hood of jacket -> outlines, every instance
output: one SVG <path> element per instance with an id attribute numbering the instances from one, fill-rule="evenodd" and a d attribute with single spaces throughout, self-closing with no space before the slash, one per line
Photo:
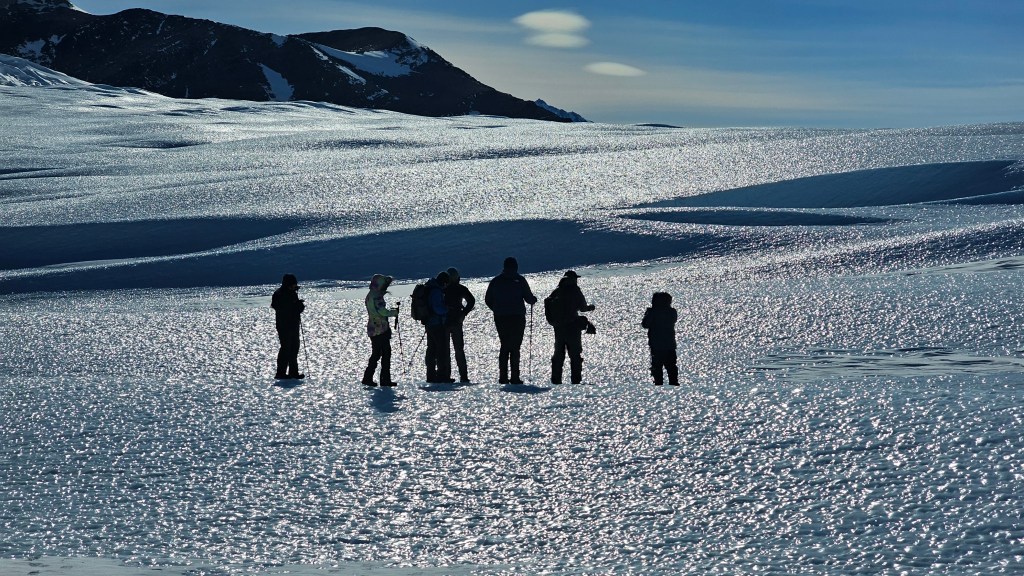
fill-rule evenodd
<path id="1" fill-rule="evenodd" d="M 380 274 L 374 274 L 370 282 L 370 290 L 381 292 L 385 292 L 392 282 L 394 277 Z"/>

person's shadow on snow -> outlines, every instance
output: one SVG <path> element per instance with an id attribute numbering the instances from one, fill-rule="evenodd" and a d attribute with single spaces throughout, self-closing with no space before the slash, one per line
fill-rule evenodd
<path id="1" fill-rule="evenodd" d="M 521 384 L 517 385 L 508 384 L 501 386 L 501 391 L 510 393 L 525 394 L 534 394 L 543 393 L 551 390 L 551 387 L 541 386 L 530 384 Z"/>
<path id="2" fill-rule="evenodd" d="M 370 402 L 372 407 L 379 412 L 385 414 L 394 413 L 400 410 L 399 404 L 406 396 L 396 394 L 393 388 L 387 387 L 373 389 Z"/>

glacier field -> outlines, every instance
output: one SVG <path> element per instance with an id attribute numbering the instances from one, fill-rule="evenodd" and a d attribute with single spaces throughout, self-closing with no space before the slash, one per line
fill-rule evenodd
<path id="1" fill-rule="evenodd" d="M 171 99 L 135 90 L 74 85 L 0 88 L 0 435 L 0 574 L 1020 574 L 1024 567 L 1024 123 L 888 130 L 710 129 L 534 122 L 482 116 L 435 119 L 305 102 L 273 103 Z M 389 301 L 407 301 L 413 284 L 455 265 L 481 304 L 466 320 L 471 387 L 423 384 L 421 330 L 403 311 L 401 343 L 394 339 L 395 390 L 367 390 L 358 384 L 369 353 L 363 297 L 373 272 L 396 277 Z M 539 297 L 548 294 L 566 269 L 578 270 L 598 333 L 584 338 L 584 385 L 547 385 L 553 336 L 537 309 L 523 352 L 525 388 L 497 384 L 497 337 L 482 298 L 486 283 L 514 255 Z M 282 385 L 272 380 L 277 342 L 268 298 L 286 271 L 303 283 L 306 381 Z M 682 386 L 653 387 L 641 319 L 654 291 L 674 296 Z"/>

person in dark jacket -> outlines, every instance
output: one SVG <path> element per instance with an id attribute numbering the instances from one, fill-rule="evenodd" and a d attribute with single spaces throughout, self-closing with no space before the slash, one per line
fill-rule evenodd
<path id="1" fill-rule="evenodd" d="M 570 359 L 570 377 L 573 384 L 582 383 L 582 332 L 593 327 L 586 318 L 579 316 L 579 312 L 593 311 L 595 306 L 588 304 L 578 284 L 579 275 L 571 269 L 565 273 L 556 290 L 559 301 L 560 319 L 554 326 L 554 353 L 551 359 L 551 383 L 561 385 L 565 358 L 567 353 Z"/>
<path id="2" fill-rule="evenodd" d="M 474 309 L 476 300 L 468 288 L 460 283 L 460 274 L 456 268 L 452 267 L 447 270 L 450 282 L 445 290 L 445 302 L 448 309 L 447 327 L 447 338 L 446 351 L 449 343 L 454 350 L 455 359 L 458 369 L 460 383 L 469 383 L 468 368 L 465 353 L 465 347 L 463 325 L 465 317 Z"/>
<path id="3" fill-rule="evenodd" d="M 448 309 L 445 303 L 445 290 L 450 280 L 447 272 L 440 272 L 436 278 L 429 280 L 426 284 L 430 309 L 430 314 L 425 323 L 427 344 L 425 353 L 426 379 L 427 383 L 449 383 L 455 381 L 451 377 L 451 366 L 447 343 L 447 321 Z"/>
<path id="4" fill-rule="evenodd" d="M 362 379 L 362 384 L 375 387 L 377 383 L 372 379 L 380 361 L 380 386 L 389 387 L 396 385 L 391 376 L 391 342 L 392 334 L 389 318 L 397 317 L 399 313 L 398 308 L 387 308 L 385 297 L 388 288 L 393 281 L 393 277 L 375 273 L 371 279 L 369 291 L 364 300 L 368 315 L 367 328 L 367 333 L 371 341 L 371 354 Z"/>
<path id="5" fill-rule="evenodd" d="M 651 353 L 651 372 L 655 385 L 663 385 L 663 370 L 668 373 L 669 385 L 678 386 L 678 368 L 677 363 L 675 325 L 679 316 L 676 309 L 672 307 L 672 296 L 665 292 L 655 292 L 652 298 L 652 305 L 646 311 L 641 324 L 648 331 L 648 340 Z"/>
<path id="6" fill-rule="evenodd" d="M 526 279 L 518 273 L 518 262 L 514 257 L 507 257 L 504 262 L 502 273 L 491 280 L 485 294 L 485 303 L 492 311 L 500 342 L 499 361 L 499 383 L 523 384 L 520 375 L 520 352 L 526 326 L 526 304 L 533 306 L 537 301 Z"/>
<path id="7" fill-rule="evenodd" d="M 305 308 L 303 300 L 298 297 L 299 286 L 295 274 L 284 274 L 281 286 L 272 294 L 271 307 L 275 310 L 276 326 L 280 342 L 280 347 L 277 359 L 277 368 L 275 379 L 301 379 L 305 376 L 299 372 L 298 357 L 300 345 L 301 315 Z"/>

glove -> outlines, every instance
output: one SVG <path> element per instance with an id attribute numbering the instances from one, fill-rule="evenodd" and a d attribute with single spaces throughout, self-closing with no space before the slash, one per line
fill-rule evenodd
<path id="1" fill-rule="evenodd" d="M 584 311 L 588 312 L 593 311 L 596 309 L 595 305 L 591 304 L 584 308 Z"/>
<path id="2" fill-rule="evenodd" d="M 592 323 L 588 322 L 587 325 L 586 330 L 585 330 L 587 334 L 596 334 L 596 328 Z"/>

